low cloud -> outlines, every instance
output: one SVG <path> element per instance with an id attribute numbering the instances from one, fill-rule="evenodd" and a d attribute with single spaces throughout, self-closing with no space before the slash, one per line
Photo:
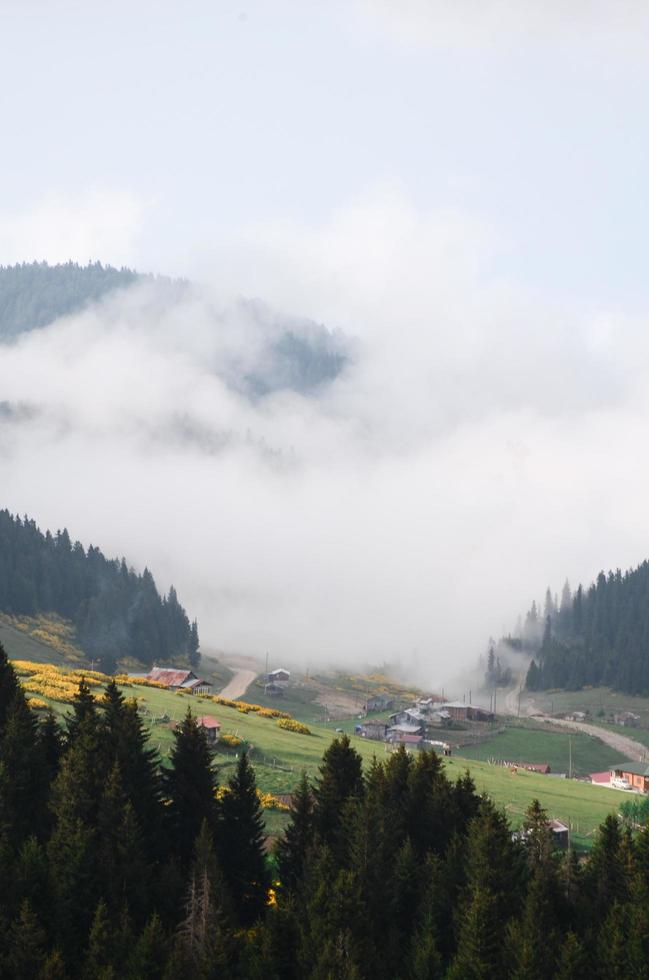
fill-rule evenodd
<path id="1" fill-rule="evenodd" d="M 53 528 L 67 524 L 74 535 L 153 569 L 162 588 L 174 582 L 191 614 L 199 616 L 204 644 L 304 663 L 402 662 L 432 687 L 478 657 L 489 635 L 508 627 L 545 585 L 591 578 L 602 566 L 631 565 L 649 554 L 645 514 L 649 473 L 642 451 L 649 415 L 649 343 L 645 322 L 608 311 L 581 319 L 493 276 L 494 258 L 501 246 L 469 214 L 417 212 L 397 187 L 380 188 L 350 204 L 317 228 L 287 224 L 250 228 L 212 257 L 215 273 L 206 285 L 175 291 L 154 282 L 112 297 L 96 308 L 24 337 L 0 355 L 0 457 L 4 504 Z M 270 344 L 285 328 L 304 333 L 324 330 L 346 351 L 342 370 L 306 392 L 278 382 L 257 392 L 235 382 L 243 373 L 263 370 Z"/>

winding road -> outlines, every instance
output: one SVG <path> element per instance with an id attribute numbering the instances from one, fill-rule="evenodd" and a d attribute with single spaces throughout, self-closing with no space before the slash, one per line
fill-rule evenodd
<path id="1" fill-rule="evenodd" d="M 236 700 L 242 697 L 249 686 L 253 682 L 257 676 L 257 672 L 249 669 L 242 668 L 228 667 L 236 672 L 226 686 L 219 692 L 219 696 L 225 698 L 232 700 Z"/>
<path id="2" fill-rule="evenodd" d="M 536 718 L 553 725 L 581 732 L 597 738 L 617 751 L 625 760 L 646 761 L 649 757 L 649 749 L 641 743 L 626 735 L 591 724 L 571 720 L 554 718 L 547 714 L 534 712 Z M 519 714 L 519 704 L 520 688 L 516 686 L 507 691 L 504 698 L 505 711 L 513 716 Z M 521 714 L 530 715 L 534 710 L 533 701 L 521 698 L 520 705 Z"/>

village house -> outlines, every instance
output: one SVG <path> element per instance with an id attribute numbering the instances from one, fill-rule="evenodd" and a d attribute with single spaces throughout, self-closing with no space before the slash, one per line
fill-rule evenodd
<path id="1" fill-rule="evenodd" d="M 272 684 L 281 687 L 287 687 L 290 681 L 290 671 L 282 668 L 279 668 L 271 671 L 267 674 L 267 684 Z"/>
<path id="2" fill-rule="evenodd" d="M 388 728 L 386 737 L 388 741 L 399 741 L 405 736 L 416 736 L 423 738 L 424 731 L 421 725 L 401 723 Z"/>
<path id="3" fill-rule="evenodd" d="M 568 849 L 569 845 L 569 827 L 559 820 L 553 819 L 549 821 L 550 828 L 552 832 L 554 841 L 557 847 L 561 849 Z"/>
<path id="4" fill-rule="evenodd" d="M 614 715 L 614 722 L 615 724 L 627 727 L 637 727 L 640 721 L 640 716 L 633 712 L 629 711 L 625 711 Z"/>
<path id="5" fill-rule="evenodd" d="M 462 701 L 453 701 L 440 705 L 440 710 L 447 711 L 452 721 L 477 721 L 482 722 L 493 721 L 494 717 L 493 712 L 475 705 L 467 704 Z"/>
<path id="6" fill-rule="evenodd" d="M 146 679 L 163 685 L 171 690 L 185 690 L 192 694 L 208 694 L 212 686 L 210 682 L 200 678 L 190 670 L 171 668 L 161 668 L 155 667 L 145 675 Z"/>
<path id="7" fill-rule="evenodd" d="M 379 711 L 387 710 L 393 706 L 394 700 L 389 694 L 379 694 L 367 698 L 364 708 L 366 712 Z"/>
<path id="8" fill-rule="evenodd" d="M 392 729 L 388 733 L 388 741 L 394 746 L 403 746 L 408 749 L 422 749 L 424 745 L 423 735 Z M 398 726 L 399 729 L 402 729 L 407 726 Z"/>
<path id="9" fill-rule="evenodd" d="M 626 781 L 631 788 L 639 792 L 649 793 L 649 765 L 644 762 L 625 762 L 616 766 L 611 769 L 611 781 L 615 786 L 615 781 Z"/>
<path id="10" fill-rule="evenodd" d="M 388 729 L 387 723 L 382 720 L 375 719 L 366 721 L 356 727 L 357 733 L 366 738 L 377 740 L 384 740 Z"/>
<path id="11" fill-rule="evenodd" d="M 440 710 L 438 711 L 434 711 L 426 716 L 427 722 L 428 725 L 436 727 L 447 727 L 451 722 L 451 717 L 449 712 L 445 710 Z"/>
<path id="12" fill-rule="evenodd" d="M 217 742 L 220 736 L 220 732 L 221 726 L 219 721 L 215 718 L 211 716 L 199 716 L 197 721 L 200 726 L 205 729 L 209 741 L 213 743 Z"/>
<path id="13" fill-rule="evenodd" d="M 581 711 L 576 711 L 565 715 L 565 719 L 578 722 L 582 722 L 586 720 L 586 713 Z"/>

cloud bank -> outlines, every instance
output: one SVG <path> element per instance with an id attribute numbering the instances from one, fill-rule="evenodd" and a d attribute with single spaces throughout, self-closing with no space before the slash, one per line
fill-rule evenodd
<path id="1" fill-rule="evenodd" d="M 643 451 L 649 417 L 649 341 L 645 322 L 609 311 L 587 316 L 549 306 L 492 273 L 501 244 L 470 216 L 455 212 L 417 212 L 397 187 L 382 187 L 352 202 L 318 227 L 289 224 L 249 228 L 212 255 L 206 285 L 177 293 L 155 283 L 113 296 L 97 307 L 28 335 L 0 352 L 0 460 L 4 504 L 53 528 L 66 524 L 77 537 L 151 568 L 163 589 L 173 581 L 190 613 L 199 617 L 204 645 L 304 663 L 401 662 L 431 687 L 475 661 L 489 635 L 509 627 L 547 583 L 590 578 L 603 566 L 630 565 L 649 555 L 649 533 L 645 517 L 649 470 Z M 349 358 L 339 377 L 304 394 L 286 388 L 253 397 L 232 379 L 263 363 L 269 338 L 284 325 L 312 320 L 345 337 Z"/>

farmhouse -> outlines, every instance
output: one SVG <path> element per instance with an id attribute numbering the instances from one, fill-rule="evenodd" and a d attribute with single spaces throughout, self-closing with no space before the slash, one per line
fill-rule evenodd
<path id="1" fill-rule="evenodd" d="M 402 745 L 407 748 L 413 748 L 420 749 L 424 747 L 424 740 L 422 735 L 393 729 L 388 732 L 388 741 L 393 745 Z M 399 730 L 408 726 L 398 726 Z"/>
<path id="2" fill-rule="evenodd" d="M 155 667 L 145 675 L 146 679 L 162 684 L 172 690 L 186 690 L 192 694 L 208 694 L 212 684 L 203 679 L 198 677 L 191 670 L 187 670 L 174 668 L 161 668 Z"/>
<path id="3" fill-rule="evenodd" d="M 208 740 L 213 743 L 217 742 L 219 738 L 221 726 L 217 719 L 211 716 L 199 716 L 197 721 L 200 726 L 205 729 L 208 737 Z"/>
<path id="4" fill-rule="evenodd" d="M 267 683 L 282 687 L 286 687 L 290 681 L 290 671 L 280 668 L 267 673 Z"/>
<path id="5" fill-rule="evenodd" d="M 492 721 L 494 718 L 494 713 L 475 705 L 467 704 L 462 701 L 455 701 L 442 704 L 439 709 L 448 712 L 451 720 L 456 721 Z"/>
<path id="6" fill-rule="evenodd" d="M 387 709 L 392 707 L 394 702 L 393 698 L 387 694 L 379 694 L 367 698 L 365 705 L 365 712 L 388 710 Z"/>
<path id="7" fill-rule="evenodd" d="M 611 771 L 612 780 L 626 780 L 632 789 L 645 793 L 649 793 L 649 764 L 641 762 L 626 762 L 613 767 Z"/>
<path id="8" fill-rule="evenodd" d="M 384 740 L 386 736 L 388 726 L 385 721 L 373 719 L 365 722 L 358 726 L 358 733 L 363 737 L 378 740 Z"/>
<path id="9" fill-rule="evenodd" d="M 275 697 L 283 695 L 285 690 L 285 686 L 271 682 L 272 683 L 266 683 L 264 687 L 264 693 L 269 696 Z"/>
<path id="10" fill-rule="evenodd" d="M 423 728 L 421 725 L 413 724 L 407 724 L 403 723 L 390 727 L 387 732 L 387 736 L 388 741 L 399 741 L 405 736 L 414 736 L 423 737 Z"/>
<path id="11" fill-rule="evenodd" d="M 637 727 L 640 720 L 640 716 L 633 712 L 629 711 L 625 711 L 614 715 L 614 722 L 615 724 L 627 727 Z"/>

